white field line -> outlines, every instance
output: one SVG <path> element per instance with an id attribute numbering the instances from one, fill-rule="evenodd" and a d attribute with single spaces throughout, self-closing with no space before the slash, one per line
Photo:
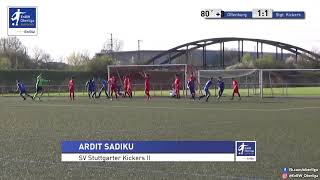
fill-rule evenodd
<path id="1" fill-rule="evenodd" d="M 139 109 L 155 109 L 176 110 L 201 110 L 222 111 L 248 111 L 267 112 L 271 112 L 288 111 L 301 110 L 316 109 L 320 109 L 320 106 L 296 107 L 289 108 L 271 109 L 248 108 L 217 108 L 211 107 L 213 108 L 205 107 L 175 107 L 155 106 L 130 106 L 122 105 L 112 106 L 106 105 L 108 106 L 103 105 L 99 104 L 101 105 L 96 105 L 97 107 L 102 108 L 118 108 Z M 53 104 L 31 104 L 27 105 L 10 105 L 6 107 L 10 107 L 12 108 L 25 107 L 37 107 L 41 108 L 50 107 L 72 107 L 70 108 L 84 107 L 88 108 L 88 105 L 73 105 Z"/>
<path id="2" fill-rule="evenodd" d="M 107 166 L 102 166 L 100 162 L 98 166 L 92 163 L 90 164 L 86 164 L 82 162 L 76 163 L 55 162 L 45 161 L 39 161 L 15 159 L 4 158 L 0 158 L 0 162 L 6 163 L 14 163 L 22 165 L 23 163 L 32 164 L 37 164 L 43 166 L 43 165 L 52 166 L 69 166 L 69 169 L 82 167 L 89 168 L 100 169 L 119 170 L 123 170 L 128 172 L 126 173 L 151 173 L 163 175 L 182 175 L 186 176 L 205 177 L 209 177 L 213 178 L 213 177 L 221 179 L 226 179 L 247 180 L 261 180 L 264 178 L 256 177 L 246 177 L 228 176 L 213 174 L 199 173 L 171 171 L 159 170 L 150 169 L 134 168 L 121 167 L 117 166 L 112 166 L 108 163 Z"/>

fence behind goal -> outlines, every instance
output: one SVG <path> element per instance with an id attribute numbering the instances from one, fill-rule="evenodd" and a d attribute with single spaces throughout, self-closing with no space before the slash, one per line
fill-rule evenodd
<path id="1" fill-rule="evenodd" d="M 266 97 L 320 97 L 320 69 L 264 69 L 260 71 L 262 71 L 263 83 L 263 96 Z"/>
<path id="2" fill-rule="evenodd" d="M 134 95 L 144 95 L 144 77 L 141 75 L 144 73 L 150 74 L 151 96 L 168 96 L 172 90 L 173 86 L 172 86 L 175 79 L 176 74 L 179 76 L 181 85 L 181 96 L 186 96 L 187 92 L 186 91 L 187 64 L 165 64 L 163 65 L 112 65 L 108 66 L 108 78 L 114 76 L 120 81 L 118 85 L 120 89 L 123 89 L 123 82 L 124 76 L 129 76 L 131 80 L 132 84 L 133 92 Z"/>
<path id="3" fill-rule="evenodd" d="M 254 96 L 267 97 L 320 97 L 320 69 L 238 69 L 234 70 L 198 70 L 198 79 L 200 83 L 201 89 L 207 81 L 212 76 L 215 82 L 218 77 L 222 77 L 225 83 L 225 96 L 231 96 L 232 92 L 232 78 L 235 78 L 238 82 L 240 90 L 241 95 L 250 97 Z M 214 94 L 217 95 L 217 86 L 215 83 L 211 91 L 214 91 Z"/>
<path id="4" fill-rule="evenodd" d="M 241 95 L 251 97 L 320 97 L 320 69 L 237 69 L 235 70 L 198 70 L 198 74 L 197 76 L 199 83 L 198 89 L 201 90 L 206 82 L 210 77 L 214 77 L 214 83 L 220 75 L 225 83 L 225 89 L 224 96 L 231 96 L 232 90 L 232 78 L 234 78 L 238 81 Z M 181 83 L 181 95 L 188 95 L 186 88 L 186 81 L 191 71 L 187 65 L 183 64 L 171 64 L 169 65 L 151 65 L 109 66 L 108 68 L 109 76 L 113 75 L 118 77 L 118 84 L 119 86 L 123 85 L 123 76 L 128 75 L 131 77 L 133 85 L 133 92 L 134 96 L 144 96 L 144 80 L 140 73 L 143 72 L 149 73 L 151 77 L 151 96 L 164 96 L 168 97 L 169 93 L 172 89 L 172 84 L 174 80 L 175 74 L 179 75 Z M 68 89 L 67 84 L 68 77 L 66 76 L 63 82 L 64 83 L 53 81 L 44 86 L 45 94 L 43 95 L 52 96 L 67 96 Z M 16 86 L 12 83 L 10 84 L 0 84 L 0 96 L 16 96 Z M 84 80 L 87 80 L 84 78 L 82 79 L 76 78 L 76 88 L 77 96 L 87 96 Z M 34 93 L 35 89 L 34 84 L 26 83 L 28 93 Z M 217 95 L 217 85 L 215 82 L 211 90 L 212 95 Z M 101 85 L 100 80 L 107 77 L 96 77 L 97 91 Z M 47 79 L 52 79 L 50 75 Z M 2 78 L 6 78 L 4 75 Z"/>

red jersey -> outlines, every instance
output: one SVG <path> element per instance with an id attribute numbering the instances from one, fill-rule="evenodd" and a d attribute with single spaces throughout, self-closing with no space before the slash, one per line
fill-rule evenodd
<path id="1" fill-rule="evenodd" d="M 232 81 L 233 89 L 238 89 L 238 82 L 235 80 Z"/>
<path id="2" fill-rule="evenodd" d="M 75 87 L 74 80 L 70 79 L 72 80 L 69 80 L 68 84 L 69 90 L 74 90 L 74 85 Z"/>
<path id="3" fill-rule="evenodd" d="M 116 77 L 113 76 L 111 79 L 111 86 L 112 86 L 116 87 L 117 81 Z"/>
<path id="4" fill-rule="evenodd" d="M 175 87 L 178 88 L 180 87 L 180 79 L 178 78 L 176 78 L 174 82 Z"/>
<path id="5" fill-rule="evenodd" d="M 128 76 L 127 80 L 128 82 L 127 87 L 131 89 L 131 85 L 132 86 L 130 78 Z"/>
<path id="6" fill-rule="evenodd" d="M 127 88 L 129 83 L 129 78 L 125 77 L 127 78 L 124 78 L 124 87 Z"/>
<path id="7" fill-rule="evenodd" d="M 150 77 L 149 76 L 145 76 L 145 87 L 150 87 Z"/>

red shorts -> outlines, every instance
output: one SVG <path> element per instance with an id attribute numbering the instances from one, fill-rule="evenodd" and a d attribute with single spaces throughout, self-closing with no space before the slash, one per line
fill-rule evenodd
<path id="1" fill-rule="evenodd" d="M 73 88 L 69 88 L 69 92 L 72 93 L 74 93 L 75 89 Z"/>
<path id="2" fill-rule="evenodd" d="M 145 87 L 145 91 L 149 92 L 150 91 L 150 87 Z"/>
<path id="3" fill-rule="evenodd" d="M 115 86 L 111 86 L 110 89 L 112 91 L 117 91 L 117 88 Z"/>
<path id="4" fill-rule="evenodd" d="M 233 93 L 239 93 L 239 89 L 237 88 L 235 89 L 233 89 Z"/>

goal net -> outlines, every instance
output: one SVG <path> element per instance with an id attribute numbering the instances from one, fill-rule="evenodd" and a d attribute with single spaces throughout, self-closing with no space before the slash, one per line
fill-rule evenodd
<path id="1" fill-rule="evenodd" d="M 220 76 L 223 80 L 225 84 L 225 89 L 224 94 L 228 96 L 229 95 L 230 96 L 232 92 L 232 78 L 234 78 L 238 81 L 240 93 L 243 96 L 260 96 L 260 87 L 261 89 L 260 83 L 261 79 L 260 70 L 256 69 L 237 69 L 233 70 L 198 70 L 198 74 L 199 88 L 201 90 L 207 81 L 212 77 L 214 82 L 211 91 L 211 93 L 215 95 L 215 97 L 218 93 L 218 90 L 217 83 L 215 83 Z"/>
<path id="2" fill-rule="evenodd" d="M 112 65 L 108 66 L 108 78 L 115 76 L 118 80 L 118 87 L 123 90 L 123 80 L 125 76 L 129 76 L 131 80 L 132 86 L 133 96 L 144 96 L 144 77 L 141 75 L 144 73 L 150 74 L 150 96 L 163 96 L 167 97 L 172 95 L 173 82 L 174 82 L 176 73 L 179 77 L 181 86 L 180 96 L 186 96 L 186 78 L 188 69 L 186 64 L 165 64 L 163 65 Z"/>
<path id="3" fill-rule="evenodd" d="M 218 77 L 222 77 L 225 83 L 225 96 L 231 95 L 232 87 L 232 78 L 234 78 L 238 81 L 240 92 L 242 96 L 249 96 L 272 97 L 320 97 L 320 69 L 238 69 L 234 70 L 198 70 L 198 80 L 201 87 L 200 88 L 202 89 L 207 80 L 213 76 L 215 82 Z M 212 88 L 216 96 L 218 87 L 215 83 Z"/>
<path id="4" fill-rule="evenodd" d="M 320 97 L 320 69 L 264 69 L 260 71 L 262 71 L 263 83 L 263 96 L 266 97 L 282 97 L 280 96 L 287 97 Z"/>

